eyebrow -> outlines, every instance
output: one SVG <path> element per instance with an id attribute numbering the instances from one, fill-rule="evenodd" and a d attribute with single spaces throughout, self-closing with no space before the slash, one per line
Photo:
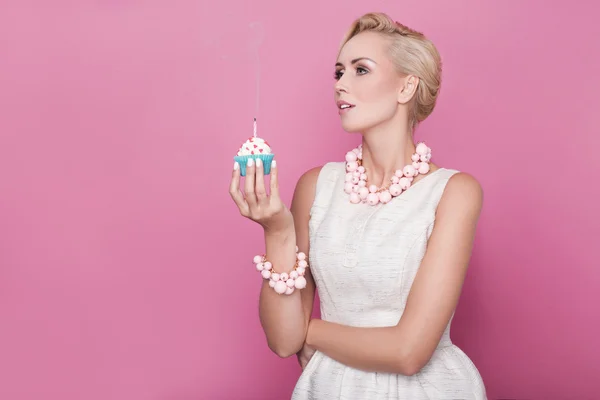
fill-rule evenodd
<path id="1" fill-rule="evenodd" d="M 375 61 L 369 58 L 365 57 L 362 57 L 354 59 L 351 62 L 351 64 L 354 64 L 359 61 L 363 60 L 367 60 L 372 62 L 376 64 L 377 64 Z M 338 66 L 342 66 L 343 68 L 343 64 L 339 62 L 338 61 L 335 65 L 336 67 Z"/>

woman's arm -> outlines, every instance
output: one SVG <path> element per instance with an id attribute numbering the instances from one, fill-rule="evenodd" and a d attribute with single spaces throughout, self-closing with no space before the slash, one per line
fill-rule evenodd
<path id="1" fill-rule="evenodd" d="M 278 295 L 268 284 L 268 280 L 264 280 L 260 295 L 259 308 L 260 320 L 270 349 L 281 357 L 288 357 L 297 353 L 303 346 L 308 328 L 308 323 L 312 312 L 315 292 L 315 285 L 310 270 L 310 263 L 305 274 L 307 284 L 304 289 L 295 291 L 290 295 Z M 294 220 L 294 229 L 281 231 L 269 232 L 265 231 L 266 255 L 273 265 L 274 270 L 280 273 L 292 271 L 296 260 L 295 247 L 298 246 L 299 250 L 309 256 L 309 241 L 308 224 L 310 216 L 310 209 L 314 200 L 317 180 L 321 167 L 309 170 L 301 176 L 296 186 L 290 210 Z"/>
<path id="2" fill-rule="evenodd" d="M 468 174 L 459 173 L 450 178 L 437 210 L 434 228 L 428 243 L 426 253 L 411 288 L 403 315 L 396 326 L 377 328 L 356 328 L 314 319 L 310 323 L 306 343 L 343 364 L 359 369 L 412 375 L 418 372 L 430 359 L 458 303 L 471 254 L 472 246 L 483 200 L 483 193 L 477 181 Z"/>

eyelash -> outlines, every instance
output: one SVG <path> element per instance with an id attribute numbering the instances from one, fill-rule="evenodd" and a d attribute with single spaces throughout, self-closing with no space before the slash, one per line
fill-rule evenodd
<path id="1" fill-rule="evenodd" d="M 340 79 L 342 75 L 341 71 L 336 71 L 334 74 L 334 78 L 335 80 L 339 80 Z M 365 71 L 366 74 L 369 71 L 365 68 L 361 67 L 357 67 L 356 70 L 358 73 L 360 70 Z M 364 75 L 362 74 L 361 74 L 359 75 Z"/>

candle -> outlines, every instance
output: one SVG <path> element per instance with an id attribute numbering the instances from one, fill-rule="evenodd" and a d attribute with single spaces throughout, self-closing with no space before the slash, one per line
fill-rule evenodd
<path id="1" fill-rule="evenodd" d="M 257 127 L 256 118 L 254 118 L 254 131 L 253 135 L 256 139 L 257 135 Z"/>

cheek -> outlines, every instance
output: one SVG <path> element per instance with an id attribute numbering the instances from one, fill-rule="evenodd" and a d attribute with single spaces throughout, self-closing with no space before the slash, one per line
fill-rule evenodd
<path id="1" fill-rule="evenodd" d="M 385 80 L 379 80 L 374 82 L 373 82 L 362 90 L 361 97 L 363 97 L 365 102 L 372 103 L 380 103 L 384 101 L 390 101 L 391 98 L 395 98 L 395 88 L 393 82 Z"/>
<path id="2" fill-rule="evenodd" d="M 391 118 L 397 109 L 397 94 L 394 86 L 392 82 L 382 81 L 372 86 L 368 93 L 365 93 L 365 103 L 366 107 L 373 118 L 378 120 Z"/>
<path id="3" fill-rule="evenodd" d="M 397 103 L 396 82 L 392 82 L 388 80 L 366 80 L 358 82 L 352 86 L 351 92 L 358 105 L 357 113 L 350 114 L 346 117 L 342 119 L 343 128 L 348 131 L 363 131 L 369 128 L 393 117 L 397 110 Z"/>
<path id="4" fill-rule="evenodd" d="M 376 79 L 378 80 L 373 80 L 364 85 L 361 85 L 357 98 L 367 107 L 372 110 L 389 111 L 390 107 L 395 108 L 397 102 L 396 83 L 388 79 Z"/>

